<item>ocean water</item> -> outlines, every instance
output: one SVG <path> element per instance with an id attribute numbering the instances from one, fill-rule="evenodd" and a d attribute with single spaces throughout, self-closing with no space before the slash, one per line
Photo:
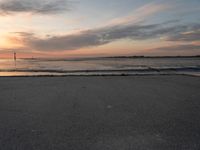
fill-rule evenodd
<path id="1" fill-rule="evenodd" d="M 8 59 L 0 59 L 0 76 L 20 76 L 55 75 L 115 75 L 132 75 L 165 74 L 187 74 L 200 76 L 200 57 L 171 57 L 159 58 L 154 57 L 150 58 L 141 57 L 137 58 L 125 58 L 127 57 L 122 58 L 118 57 L 119 58 L 93 58 L 71 59 L 19 59 L 15 62 L 14 60 Z"/>

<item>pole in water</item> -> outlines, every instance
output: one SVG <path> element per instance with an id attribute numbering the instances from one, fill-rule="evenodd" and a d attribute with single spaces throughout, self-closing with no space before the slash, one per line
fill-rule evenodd
<path id="1" fill-rule="evenodd" d="M 14 52 L 14 56 L 15 68 L 16 70 L 16 58 L 17 60 L 16 56 L 16 52 Z"/>

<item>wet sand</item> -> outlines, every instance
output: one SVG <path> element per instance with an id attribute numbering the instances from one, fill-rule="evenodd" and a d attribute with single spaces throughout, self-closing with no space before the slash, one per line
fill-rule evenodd
<path id="1" fill-rule="evenodd" d="M 90 77 L 0 77 L 0 150 L 148 150 L 196 150 L 200 149 L 200 78 L 196 77 L 176 75 L 178 76 L 140 76 Z"/>

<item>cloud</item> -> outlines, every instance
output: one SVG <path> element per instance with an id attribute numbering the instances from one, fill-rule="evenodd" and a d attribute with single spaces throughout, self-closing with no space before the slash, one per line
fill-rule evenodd
<path id="1" fill-rule="evenodd" d="M 74 50 L 89 47 L 98 46 L 110 43 L 120 39 L 139 40 L 137 41 L 147 40 L 165 37 L 164 40 L 169 41 L 169 40 L 178 41 L 182 40 L 187 41 L 192 41 L 197 40 L 199 36 L 197 32 L 193 32 L 200 29 L 200 24 L 178 25 L 166 25 L 166 23 L 161 24 L 139 25 L 123 25 L 109 26 L 90 30 L 86 30 L 79 33 L 67 35 L 47 37 L 48 38 L 42 38 L 38 37 L 32 33 L 17 33 L 19 36 L 17 41 L 22 42 L 25 47 L 29 47 L 36 50 L 43 51 L 55 51 L 59 50 L 61 51 L 70 50 Z"/>
<path id="2" fill-rule="evenodd" d="M 153 50 L 160 51 L 200 51 L 200 45 L 186 44 L 181 44 L 183 45 L 178 45 L 172 46 L 162 47 L 153 49 Z"/>
<path id="3" fill-rule="evenodd" d="M 172 41 L 199 41 L 200 39 L 200 29 L 196 30 L 180 33 L 167 38 L 167 40 Z"/>
<path id="4" fill-rule="evenodd" d="M 172 6 L 168 5 L 170 4 L 164 4 L 152 2 L 153 3 L 149 3 L 141 7 L 140 7 L 134 11 L 129 15 L 124 17 L 114 19 L 109 22 L 108 25 L 111 24 L 109 25 L 123 24 L 136 23 L 144 20 L 145 18 L 155 14 L 159 12 L 161 12 L 171 9 Z"/>
<path id="5" fill-rule="evenodd" d="M 41 14 L 51 14 L 55 13 L 62 12 L 69 10 L 69 1 L 67 0 L 0 0 L 0 15 L 6 15 L 18 13 L 24 13 Z"/>
<path id="6" fill-rule="evenodd" d="M 62 36 L 55 36 L 47 38 L 40 38 L 30 33 L 17 33 L 19 34 L 21 39 L 15 41 L 22 41 L 25 46 L 28 47 L 42 51 L 64 50 L 73 50 L 82 48 L 87 47 L 103 45 L 112 42 L 116 40 L 127 38 L 134 38 L 136 39 L 147 38 L 150 36 L 149 31 L 154 29 L 158 25 L 148 25 L 142 26 L 134 25 L 130 25 L 128 26 L 118 26 L 106 27 L 90 30 L 86 30 L 81 32 L 77 34 L 66 35 Z"/>

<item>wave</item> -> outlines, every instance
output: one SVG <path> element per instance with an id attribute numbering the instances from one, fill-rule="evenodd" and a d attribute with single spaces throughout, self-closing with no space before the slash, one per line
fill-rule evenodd
<path id="1" fill-rule="evenodd" d="M 21 72 L 44 73 L 67 73 L 98 73 L 121 72 L 154 72 L 167 72 L 174 71 L 172 72 L 189 71 L 200 71 L 200 66 L 191 66 L 187 67 L 164 67 L 160 68 L 156 67 L 140 68 L 128 69 L 113 69 L 95 70 L 68 70 L 50 69 L 0 69 L 0 72 Z"/>

